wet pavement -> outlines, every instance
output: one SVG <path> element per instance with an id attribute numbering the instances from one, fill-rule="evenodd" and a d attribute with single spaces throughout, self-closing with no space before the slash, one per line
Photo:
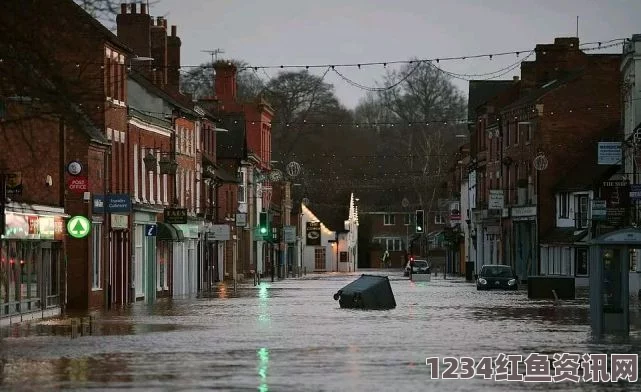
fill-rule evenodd
<path id="1" fill-rule="evenodd" d="M 561 302 L 528 300 L 526 292 L 477 292 L 473 283 L 439 277 L 429 282 L 410 282 L 398 272 L 375 271 L 367 273 L 389 274 L 397 305 L 396 309 L 385 311 L 342 310 L 332 294 L 360 275 L 317 275 L 274 282 L 264 281 L 258 286 L 240 285 L 236 291 L 224 286 L 211 297 L 179 300 L 162 300 L 152 305 L 136 304 L 126 309 L 98 315 L 90 327 L 90 333 L 71 339 L 57 319 L 5 329 L 0 344 L 0 390 L 105 390 L 116 389 L 189 391 L 196 390 L 318 391 L 433 390 L 467 391 L 526 390 L 626 391 L 639 390 L 639 386 L 625 383 L 526 383 L 485 380 L 479 377 L 469 380 L 431 379 L 425 357 L 496 357 L 499 353 L 527 355 L 531 353 L 641 353 L 641 307 L 638 301 L 631 304 L 632 330 L 629 338 L 613 338 L 597 343 L 591 339 L 587 298 Z"/>

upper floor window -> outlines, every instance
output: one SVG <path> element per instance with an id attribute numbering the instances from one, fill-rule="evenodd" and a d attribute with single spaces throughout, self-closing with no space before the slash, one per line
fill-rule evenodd
<path id="1" fill-rule="evenodd" d="M 238 173 L 239 184 L 238 185 L 238 202 L 240 203 L 244 203 L 247 201 L 246 198 L 246 190 L 245 177 L 245 173 L 242 169 Z"/>
<path id="2" fill-rule="evenodd" d="M 575 203 L 576 207 L 575 218 L 575 226 L 578 228 L 588 228 L 588 207 L 589 209 L 588 195 L 577 195 Z"/>
<path id="3" fill-rule="evenodd" d="M 385 214 L 384 217 L 384 225 L 395 225 L 395 215 L 391 214 Z"/>
<path id="4" fill-rule="evenodd" d="M 559 198 L 558 213 L 558 217 L 561 218 L 569 218 L 569 194 L 566 192 L 562 193 L 560 193 Z"/>
<path id="5" fill-rule="evenodd" d="M 406 225 L 406 226 L 411 224 L 411 214 L 405 214 L 404 217 L 404 225 Z"/>
<path id="6" fill-rule="evenodd" d="M 442 213 L 440 212 L 436 212 L 435 214 L 434 223 L 437 224 L 444 224 L 445 222 L 445 220 Z"/>

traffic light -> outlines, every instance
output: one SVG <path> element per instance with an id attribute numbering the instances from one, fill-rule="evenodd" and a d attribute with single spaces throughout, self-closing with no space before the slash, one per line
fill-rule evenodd
<path id="1" fill-rule="evenodd" d="M 267 212 L 260 212 L 259 219 L 259 234 L 262 236 L 267 236 L 269 232 L 268 221 L 268 217 Z"/>
<path id="2" fill-rule="evenodd" d="M 424 233 L 425 228 L 424 225 L 424 210 L 416 210 L 416 216 L 415 223 L 416 233 Z"/>

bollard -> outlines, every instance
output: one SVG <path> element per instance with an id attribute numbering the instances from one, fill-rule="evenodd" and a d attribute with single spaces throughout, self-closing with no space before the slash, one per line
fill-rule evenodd
<path id="1" fill-rule="evenodd" d="M 304 275 L 305 277 L 307 272 L 306 270 L 306 266 L 305 266 L 303 271 Z"/>

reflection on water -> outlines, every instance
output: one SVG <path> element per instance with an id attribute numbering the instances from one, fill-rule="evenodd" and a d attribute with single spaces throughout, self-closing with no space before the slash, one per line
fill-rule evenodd
<path id="1" fill-rule="evenodd" d="M 562 302 L 556 306 L 550 301 L 529 301 L 525 292 L 477 292 L 474 285 L 452 280 L 434 279 L 430 282 L 411 282 L 397 274 L 391 281 L 397 304 L 396 310 L 366 311 L 341 309 L 331 295 L 357 277 L 332 274 L 326 277 L 319 276 L 231 288 L 218 286 L 212 294 L 190 299 L 160 300 L 153 304 L 138 304 L 96 316 L 96 328 L 92 335 L 72 339 L 49 328 L 61 324 L 55 320 L 14 327 L 0 342 L 0 390 L 31 388 L 35 390 L 124 388 L 138 390 L 240 389 L 313 391 L 322 390 L 447 390 L 470 391 L 495 390 L 626 390 L 626 385 L 498 383 L 479 379 L 462 381 L 431 380 L 424 361 L 427 356 L 469 356 L 477 360 L 485 356 L 496 357 L 499 353 L 516 354 L 569 352 L 582 353 L 637 353 L 641 351 L 640 310 L 638 304 L 631 305 L 632 331 L 629 338 L 610 338 L 596 343 L 590 338 L 589 311 L 585 299 Z"/>
<path id="2" fill-rule="evenodd" d="M 258 365 L 259 385 L 258 390 L 262 392 L 266 392 L 269 390 L 267 382 L 267 374 L 269 363 L 269 350 L 263 347 L 257 350 L 258 361 Z"/>

